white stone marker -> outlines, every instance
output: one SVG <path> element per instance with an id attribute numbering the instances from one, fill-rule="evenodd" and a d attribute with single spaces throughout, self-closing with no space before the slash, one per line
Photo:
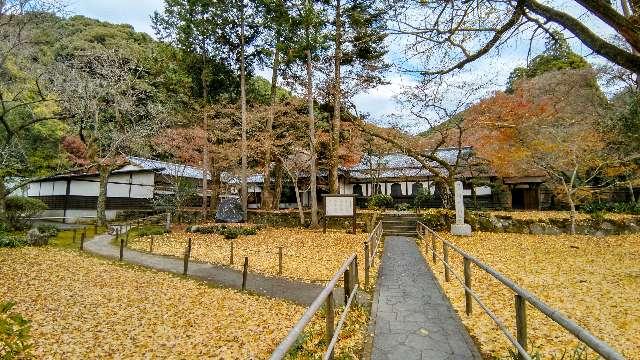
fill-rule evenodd
<path id="1" fill-rule="evenodd" d="M 464 212 L 463 189 L 463 185 L 461 181 L 456 181 L 454 185 L 455 206 L 456 216 L 456 223 L 451 225 L 451 234 L 458 236 L 471 236 L 471 225 L 464 223 Z"/>

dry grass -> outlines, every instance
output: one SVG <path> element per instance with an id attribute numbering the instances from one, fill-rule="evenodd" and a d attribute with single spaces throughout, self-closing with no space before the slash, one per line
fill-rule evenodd
<path id="1" fill-rule="evenodd" d="M 363 244 L 367 239 L 367 234 L 348 234 L 343 231 L 329 230 L 324 234 L 319 230 L 313 230 L 289 228 L 268 228 L 260 231 L 256 235 L 242 236 L 234 240 L 234 265 L 230 265 L 230 254 L 231 242 L 216 234 L 199 234 L 179 232 L 154 237 L 153 252 L 161 255 L 183 256 L 188 237 L 192 239 L 191 259 L 228 266 L 240 270 L 245 256 L 249 258 L 249 270 L 269 276 L 279 276 L 310 282 L 327 282 L 351 254 L 357 253 L 359 260 L 359 274 L 361 281 L 364 276 L 364 255 Z M 136 250 L 150 251 L 150 236 L 130 240 L 128 246 Z M 283 247 L 283 270 L 281 276 L 278 272 L 278 247 Z M 375 278 L 375 270 L 370 277 Z"/>
<path id="2" fill-rule="evenodd" d="M 46 248 L 21 248 L 17 249 L 0 249 L 0 299 L 16 301 L 15 309 L 31 321 L 34 346 L 33 356 L 40 359 L 133 358 L 182 358 L 186 359 L 219 358 L 231 359 L 266 358 L 305 311 L 302 307 L 283 301 L 243 293 L 233 290 L 212 288 L 197 282 L 154 271 L 127 266 L 121 266 L 108 261 L 82 255 L 75 251 Z"/>
<path id="3" fill-rule="evenodd" d="M 505 275 L 606 342 L 629 359 L 640 359 L 640 311 L 638 300 L 640 289 L 640 235 L 631 235 L 602 237 L 561 235 L 557 236 L 485 233 L 478 232 L 467 238 L 456 238 L 446 234 L 442 235 Z M 444 282 L 443 267 L 439 262 L 434 268 L 430 254 L 427 259 L 464 322 L 486 356 L 505 356 L 510 346 L 494 324 L 475 303 L 473 316 L 464 316 L 464 292 L 455 279 L 448 283 Z M 535 348 L 547 358 L 558 357 L 564 349 L 573 350 L 578 344 L 574 337 L 532 307 L 527 306 L 529 337 Z M 514 333 L 514 294 L 476 266 L 472 266 L 473 288 L 492 310 L 496 312 Z M 462 259 L 450 251 L 450 260 L 458 274 L 462 274 Z M 441 255 L 441 244 L 437 248 Z M 424 245 L 421 241 L 421 248 L 424 252 Z"/>

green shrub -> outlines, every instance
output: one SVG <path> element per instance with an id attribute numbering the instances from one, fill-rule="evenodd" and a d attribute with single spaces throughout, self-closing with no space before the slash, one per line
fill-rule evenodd
<path id="1" fill-rule="evenodd" d="M 10 311 L 16 304 L 12 302 L 2 301 L 0 304 L 0 359 L 24 359 L 30 357 L 30 349 L 32 346 L 30 342 L 30 328 L 29 321 L 23 318 L 19 313 Z"/>
<path id="2" fill-rule="evenodd" d="M 25 237 L 17 234 L 13 234 L 6 232 L 0 232 L 0 247 L 7 247 L 11 248 L 23 246 L 28 245 Z"/>
<path id="3" fill-rule="evenodd" d="M 640 214 L 640 204 L 635 203 L 631 202 L 624 202 L 614 203 L 600 202 L 596 201 L 582 205 L 580 209 L 583 212 L 590 214 L 610 212 L 617 213 Z"/>
<path id="4" fill-rule="evenodd" d="M 150 225 L 147 225 L 139 227 L 135 227 L 130 230 L 130 236 L 135 237 L 140 237 L 156 235 L 161 235 L 167 233 L 167 232 L 164 226 Z"/>
<path id="5" fill-rule="evenodd" d="M 435 231 L 449 230 L 451 224 L 455 223 L 455 211 L 450 209 L 443 209 L 439 208 L 437 209 L 430 209 L 422 215 L 420 221 L 425 225 Z"/>
<path id="6" fill-rule="evenodd" d="M 40 233 L 48 237 L 54 237 L 58 235 L 59 229 L 54 225 L 40 225 L 36 227 Z"/>
<path id="7" fill-rule="evenodd" d="M 395 210 L 400 211 L 409 211 L 407 210 L 411 209 L 411 205 L 407 203 L 400 203 L 395 206 Z"/>
<path id="8" fill-rule="evenodd" d="M 28 228 L 28 219 L 33 217 L 47 209 L 46 204 L 40 200 L 33 198 L 21 196 L 10 196 L 6 198 L 6 216 L 10 226 L 17 230 Z"/>
<path id="9" fill-rule="evenodd" d="M 424 189 L 420 188 L 414 199 L 414 206 L 418 208 L 427 207 L 428 207 L 429 203 L 432 198 L 432 195 L 428 189 Z"/>
<path id="10" fill-rule="evenodd" d="M 392 208 L 393 206 L 393 199 L 390 195 L 382 194 L 377 194 L 370 197 L 368 203 L 368 207 L 373 209 Z"/>
<path id="11" fill-rule="evenodd" d="M 256 235 L 261 227 L 259 226 L 238 226 L 216 225 L 211 225 L 207 226 L 194 226 L 186 230 L 193 233 L 212 234 L 218 234 L 223 235 L 227 239 L 234 239 L 240 236 L 245 235 Z"/>

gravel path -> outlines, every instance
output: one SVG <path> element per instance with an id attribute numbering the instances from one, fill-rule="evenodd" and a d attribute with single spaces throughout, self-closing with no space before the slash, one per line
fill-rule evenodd
<path id="1" fill-rule="evenodd" d="M 268 277 L 255 273 L 249 272 L 247 279 L 247 290 L 263 295 L 284 299 L 306 306 L 310 305 L 325 286 L 305 283 L 282 278 Z M 190 261 L 188 275 L 214 285 L 240 289 L 242 282 L 242 272 L 213 264 L 194 261 Z M 183 273 L 183 260 L 175 257 L 158 255 L 141 252 L 124 248 L 124 261 L 158 270 L 179 274 Z M 84 244 L 85 250 L 98 255 L 119 259 L 119 247 L 112 244 L 113 235 L 99 235 Z M 334 298 L 338 301 L 344 297 L 342 289 L 335 289 Z"/>
<path id="2" fill-rule="evenodd" d="M 482 359 L 464 327 L 420 253 L 414 239 L 406 237 L 391 236 L 386 238 L 376 291 L 374 295 L 372 313 L 375 317 L 372 359 L 376 360 L 391 359 L 455 360 Z"/>

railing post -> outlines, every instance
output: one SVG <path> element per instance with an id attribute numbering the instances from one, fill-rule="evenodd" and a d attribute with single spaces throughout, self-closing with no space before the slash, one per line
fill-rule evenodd
<path id="1" fill-rule="evenodd" d="M 278 274 L 281 275 L 282 275 L 283 269 L 283 250 L 282 246 L 279 246 L 278 249 Z"/>
<path id="2" fill-rule="evenodd" d="M 191 241 L 192 241 L 191 238 L 188 238 L 188 242 L 187 246 L 185 250 L 184 258 L 184 262 L 183 275 L 187 275 L 188 271 L 189 260 L 191 251 L 192 244 Z"/>
<path id="3" fill-rule="evenodd" d="M 526 352 L 527 349 L 527 331 L 526 308 L 526 300 L 518 294 L 515 294 L 515 305 L 516 323 L 517 341 L 522 347 Z M 520 359 L 522 358 L 519 354 L 518 357 Z"/>
<path id="4" fill-rule="evenodd" d="M 344 303 L 346 304 L 348 300 L 350 293 L 350 284 L 351 286 L 350 279 L 350 271 L 348 266 L 344 273 Z"/>
<path id="5" fill-rule="evenodd" d="M 365 289 L 368 289 L 369 287 L 370 265 L 370 261 L 369 246 L 368 242 L 364 242 L 365 263 L 364 270 L 365 274 L 364 285 Z"/>
<path id="6" fill-rule="evenodd" d="M 84 243 L 85 237 L 84 233 L 81 233 L 80 238 L 80 250 L 82 251 L 84 248 Z"/>
<path id="7" fill-rule="evenodd" d="M 435 234 L 432 233 L 431 235 L 431 239 L 432 249 L 433 250 L 432 255 L 432 260 L 434 264 L 435 264 L 437 260 L 436 251 L 436 241 Z"/>
<path id="8" fill-rule="evenodd" d="M 472 285 L 471 278 L 471 264 L 470 260 L 466 257 L 464 257 L 463 260 L 464 275 L 465 293 L 465 307 L 466 315 L 471 315 L 472 311 L 472 299 L 470 290 Z"/>
<path id="9" fill-rule="evenodd" d="M 149 252 L 152 253 L 153 253 L 154 238 L 153 234 L 150 239 L 150 245 Z"/>
<path id="10" fill-rule="evenodd" d="M 359 286 L 360 282 L 359 278 L 358 259 L 358 255 L 356 254 L 352 263 L 353 273 L 353 279 L 352 283 L 353 285 L 358 284 Z"/>
<path id="11" fill-rule="evenodd" d="M 73 238 L 72 242 L 75 243 L 76 241 L 77 230 L 75 227 L 73 230 Z"/>
<path id="12" fill-rule="evenodd" d="M 448 257 L 448 248 L 447 244 L 443 241 L 443 252 L 445 276 L 445 281 L 450 281 L 450 274 L 448 264 L 449 266 Z"/>
<path id="13" fill-rule="evenodd" d="M 335 314 L 334 313 L 334 306 L 333 291 L 331 291 L 325 301 L 326 301 L 326 341 L 328 345 L 331 341 L 334 334 L 334 328 L 335 324 L 334 319 Z M 329 359 L 333 359 L 333 352 L 330 353 Z"/>
<path id="14" fill-rule="evenodd" d="M 230 261 L 229 259 L 230 265 L 234 265 L 234 242 L 232 239 L 230 242 Z"/>
<path id="15" fill-rule="evenodd" d="M 244 260 L 243 268 L 242 281 L 242 286 L 241 288 L 243 292 L 246 288 L 246 287 L 248 272 L 248 257 L 245 257 Z"/>
<path id="16" fill-rule="evenodd" d="M 123 259 L 123 255 L 124 247 L 125 243 L 124 238 L 121 238 L 120 241 L 119 256 L 119 260 L 122 261 Z"/>

